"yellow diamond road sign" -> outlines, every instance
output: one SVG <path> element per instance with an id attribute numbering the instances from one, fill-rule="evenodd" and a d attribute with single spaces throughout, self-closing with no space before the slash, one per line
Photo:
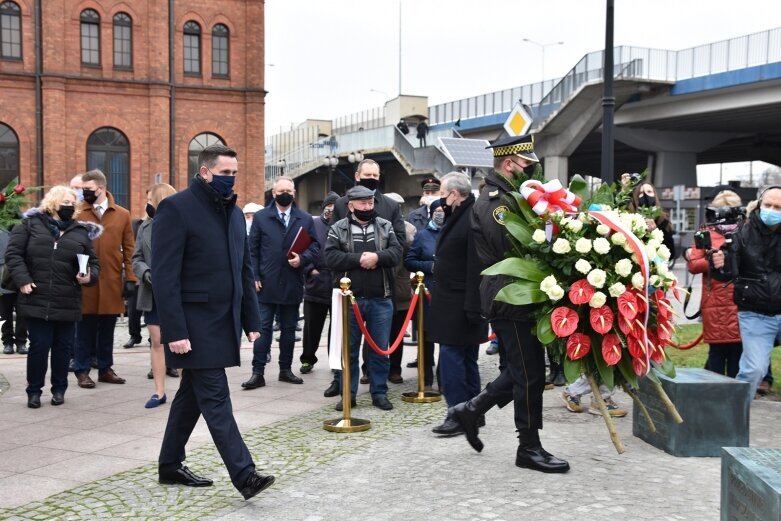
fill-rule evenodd
<path id="1" fill-rule="evenodd" d="M 518 136 L 526 134 L 530 128 L 533 120 L 532 116 L 528 113 L 519 100 L 514 107 L 504 125 L 505 131 L 511 136 Z"/>

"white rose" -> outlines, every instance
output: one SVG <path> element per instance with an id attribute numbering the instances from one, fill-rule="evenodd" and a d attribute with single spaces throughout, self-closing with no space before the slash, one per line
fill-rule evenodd
<path id="1" fill-rule="evenodd" d="M 577 220 L 571 220 L 567 223 L 566 228 L 575 233 L 577 233 L 581 231 L 583 227 L 583 223 L 581 221 Z"/>
<path id="2" fill-rule="evenodd" d="M 631 257 L 631 261 L 635 263 L 635 264 L 639 264 L 640 263 L 638 257 L 635 253 L 632 253 Z"/>
<path id="3" fill-rule="evenodd" d="M 575 244 L 575 249 L 577 252 L 585 254 L 591 251 L 592 247 L 591 241 L 586 238 L 579 238 Z M 577 220 L 573 222 L 578 222 Z"/>
<path id="4" fill-rule="evenodd" d="M 598 269 L 593 269 L 587 276 L 587 280 L 593 287 L 598 288 L 602 288 L 606 281 L 606 274 L 604 270 Z"/>
<path id="5" fill-rule="evenodd" d="M 596 229 L 597 233 L 601 235 L 605 236 L 609 234 L 611 230 L 608 226 L 603 224 L 599 224 Z"/>
<path id="6" fill-rule="evenodd" d="M 656 240 L 652 238 L 648 241 L 648 243 L 646 244 L 651 245 L 656 249 L 658 249 L 660 245 L 661 247 L 662 242 Z"/>
<path id="7" fill-rule="evenodd" d="M 564 254 L 570 252 L 571 248 L 570 243 L 566 239 L 562 238 L 558 238 L 554 243 L 552 249 L 554 253 L 560 254 Z"/>
<path id="8" fill-rule="evenodd" d="M 652 243 L 649 243 L 645 245 L 645 248 L 649 259 L 653 260 L 656 256 L 657 252 L 656 246 Z"/>
<path id="9" fill-rule="evenodd" d="M 660 283 L 661 279 L 658 275 L 652 275 L 649 280 L 649 284 L 654 287 L 658 287 Z"/>
<path id="10" fill-rule="evenodd" d="M 572 218 L 564 216 L 559 222 L 559 225 L 563 227 L 566 227 L 572 220 Z"/>
<path id="11" fill-rule="evenodd" d="M 632 246 L 628 243 L 627 243 L 623 245 L 623 248 L 625 252 L 632 254 L 634 253 L 634 250 Z"/>
<path id="12" fill-rule="evenodd" d="M 546 235 L 544 230 L 538 229 L 536 230 L 535 230 L 532 236 L 532 240 L 537 243 L 541 244 L 547 241 Z"/>
<path id="13" fill-rule="evenodd" d="M 633 225 L 634 221 L 634 214 L 626 213 L 621 213 L 619 217 L 620 220 L 623 225 L 628 228 L 631 229 Z"/>
<path id="14" fill-rule="evenodd" d="M 663 242 L 664 238 L 664 235 L 662 231 L 657 228 L 650 232 L 652 239 L 658 241 L 659 243 Z"/>
<path id="15" fill-rule="evenodd" d="M 645 281 L 643 276 L 642 273 L 638 272 L 632 276 L 631 282 L 633 287 L 637 289 L 642 289 Z"/>
<path id="16" fill-rule="evenodd" d="M 615 270 L 618 275 L 622 277 L 627 277 L 631 274 L 632 268 L 632 261 L 628 259 L 620 259 L 615 265 Z"/>
<path id="17" fill-rule="evenodd" d="M 670 259 L 671 253 L 668 247 L 664 245 L 660 245 L 657 250 L 657 254 L 662 260 L 667 261 Z"/>
<path id="18" fill-rule="evenodd" d="M 610 243 L 606 238 L 600 237 L 593 241 L 593 247 L 596 252 L 600 254 L 607 254 L 610 250 Z"/>
<path id="19" fill-rule="evenodd" d="M 621 232 L 617 232 L 611 236 L 611 240 L 615 245 L 622 246 L 626 244 L 627 242 L 626 236 L 622 233 Z"/>
<path id="20" fill-rule="evenodd" d="M 542 280 L 540 284 L 540 291 L 547 292 L 551 288 L 557 285 L 558 283 L 554 275 L 549 275 Z"/>
<path id="21" fill-rule="evenodd" d="M 619 282 L 617 282 L 609 287 L 609 293 L 612 297 L 616 298 L 623 294 L 626 290 L 626 289 L 625 285 Z"/>
<path id="22" fill-rule="evenodd" d="M 589 302 L 590 307 L 595 308 L 600 308 L 605 304 L 606 300 L 606 295 L 601 292 L 595 292 L 591 298 Z"/>
<path id="23" fill-rule="evenodd" d="M 633 229 L 636 234 L 640 235 L 644 234 L 647 230 L 647 224 L 645 218 L 639 215 L 637 215 L 634 221 Z"/>
<path id="24" fill-rule="evenodd" d="M 589 217 L 588 216 L 586 213 L 580 213 L 578 216 L 578 220 L 585 224 L 586 223 L 589 221 Z"/>
<path id="25" fill-rule="evenodd" d="M 563 297 L 565 293 L 562 287 L 558 285 L 554 285 L 553 287 L 549 289 L 546 293 L 550 299 L 550 300 L 555 301 L 559 300 Z"/>
<path id="26" fill-rule="evenodd" d="M 575 269 L 579 272 L 585 275 L 586 274 L 590 272 L 592 268 L 589 262 L 584 259 L 579 259 L 575 264 Z"/>
<path id="27" fill-rule="evenodd" d="M 668 266 L 665 262 L 661 262 L 656 264 L 656 270 L 658 274 L 664 276 L 668 274 L 669 272 Z"/>

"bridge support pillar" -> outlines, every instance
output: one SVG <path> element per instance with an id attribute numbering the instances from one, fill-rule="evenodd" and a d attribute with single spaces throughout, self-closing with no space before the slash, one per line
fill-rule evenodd
<path id="1" fill-rule="evenodd" d="M 697 167 L 697 157 L 695 152 L 683 152 L 661 151 L 656 153 L 656 164 L 653 170 L 653 184 L 658 187 L 682 184 L 689 186 L 697 186 L 696 165 Z"/>
<path id="2" fill-rule="evenodd" d="M 547 181 L 557 179 L 566 187 L 568 184 L 568 158 L 565 156 L 547 156 L 543 158 L 543 172 Z"/>

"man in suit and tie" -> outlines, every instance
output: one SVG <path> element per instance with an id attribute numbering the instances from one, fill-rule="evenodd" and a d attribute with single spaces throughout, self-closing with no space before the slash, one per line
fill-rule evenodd
<path id="1" fill-rule="evenodd" d="M 312 216 L 295 205 L 295 187 L 292 179 L 283 176 L 276 179 L 272 188 L 273 203 L 254 215 L 249 240 L 261 320 L 260 338 L 254 342 L 252 369 L 252 376 L 241 386 L 247 390 L 265 386 L 265 366 L 270 360 L 273 321 L 275 316 L 279 316 L 280 328 L 279 381 L 301 385 L 304 381 L 292 372 L 294 342 L 299 306 L 303 298 L 304 268 L 317 258 L 319 246 Z M 290 251 L 298 233 L 310 237 L 311 243 L 301 252 Z"/>
<path id="2" fill-rule="evenodd" d="M 199 153 L 199 171 L 188 188 L 161 201 L 156 211 L 152 231 L 152 280 L 161 329 L 162 342 L 166 347 L 166 366 L 183 368 L 179 389 L 172 403 L 159 458 L 159 481 L 163 484 L 177 484 L 196 487 L 212 485 L 212 480 L 195 475 L 184 465 L 186 444 L 200 416 L 204 417 L 233 484 L 247 500 L 272 484 L 275 477 L 257 473 L 250 453 L 242 439 L 233 414 L 225 368 L 240 365 L 241 331 L 245 331 L 249 340 L 253 341 L 259 337 L 260 322 L 244 219 L 233 190 L 238 164 L 235 151 L 223 145 L 211 145 Z"/>

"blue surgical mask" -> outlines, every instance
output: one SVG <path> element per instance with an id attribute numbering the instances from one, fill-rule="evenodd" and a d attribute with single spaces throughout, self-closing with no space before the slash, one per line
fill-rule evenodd
<path id="1" fill-rule="evenodd" d="M 764 224 L 770 227 L 776 225 L 781 224 L 781 211 L 778 211 L 769 209 L 761 208 L 760 211 L 760 218 Z"/>
<path id="2" fill-rule="evenodd" d="M 235 176 L 229 175 L 213 175 L 212 180 L 210 184 L 215 190 L 223 196 L 226 197 L 230 196 L 232 193 L 235 180 Z"/>

